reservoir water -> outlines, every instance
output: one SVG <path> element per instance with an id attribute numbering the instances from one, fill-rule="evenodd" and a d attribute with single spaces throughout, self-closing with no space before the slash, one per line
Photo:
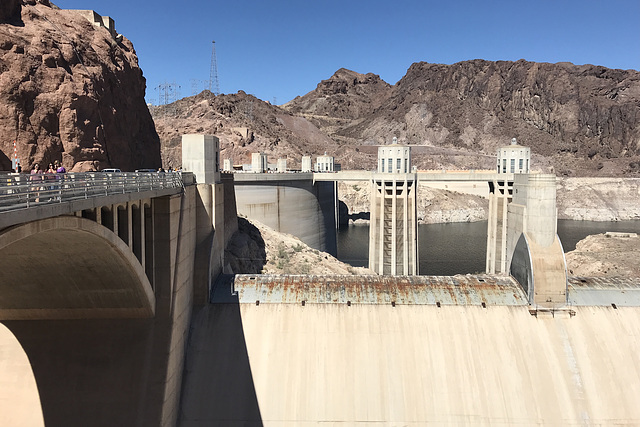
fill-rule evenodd
<path id="1" fill-rule="evenodd" d="M 448 275 L 481 273 L 485 271 L 487 221 L 481 222 L 419 225 L 419 270 L 421 275 Z M 603 233 L 608 231 L 633 232 L 640 234 L 640 221 L 601 222 L 558 220 L 558 233 L 565 252 L 574 250 L 577 242 L 589 235 Z M 353 266 L 362 267 L 368 266 L 369 225 L 351 225 L 338 230 L 338 259 Z"/>

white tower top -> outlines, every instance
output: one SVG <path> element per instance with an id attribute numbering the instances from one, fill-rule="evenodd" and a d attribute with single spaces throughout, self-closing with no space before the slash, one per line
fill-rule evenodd
<path id="1" fill-rule="evenodd" d="M 530 148 L 519 145 L 516 138 L 512 138 L 510 145 L 499 148 L 497 154 L 497 173 L 530 173 Z"/>

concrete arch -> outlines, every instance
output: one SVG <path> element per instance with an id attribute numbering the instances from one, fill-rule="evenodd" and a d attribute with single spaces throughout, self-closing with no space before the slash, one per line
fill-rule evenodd
<path id="1" fill-rule="evenodd" d="M 566 264 L 564 252 L 559 238 L 556 234 L 551 246 L 543 246 L 536 243 L 529 232 L 521 233 L 514 250 L 510 267 L 510 273 L 521 285 L 528 296 L 530 304 L 534 304 L 543 307 L 554 307 L 566 305 L 567 285 L 568 287 Z"/>
<path id="2" fill-rule="evenodd" d="M 42 319 L 113 318 L 136 318 L 153 317 L 155 310 L 155 297 L 151 286 L 142 266 L 127 244 L 109 229 L 91 220 L 73 216 L 62 216 L 31 222 L 10 228 L 0 233 L 0 320 Z"/>

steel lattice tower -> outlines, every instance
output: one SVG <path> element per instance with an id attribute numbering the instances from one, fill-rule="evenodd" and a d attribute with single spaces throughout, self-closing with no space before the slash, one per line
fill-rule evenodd
<path id="1" fill-rule="evenodd" d="M 216 51 L 215 46 L 215 41 L 212 41 L 212 47 L 211 66 L 210 71 L 209 90 L 216 96 L 220 94 L 219 85 L 217 65 Z"/>

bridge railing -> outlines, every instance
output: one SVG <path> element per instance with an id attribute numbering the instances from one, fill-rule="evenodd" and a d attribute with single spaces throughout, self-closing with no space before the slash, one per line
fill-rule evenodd
<path id="1" fill-rule="evenodd" d="M 112 195 L 164 189 L 179 188 L 183 187 L 182 174 L 178 172 L 166 173 L 150 172 L 120 173 L 87 172 L 83 173 L 45 174 L 8 174 L 0 175 L 0 212 L 14 210 L 55 203 L 62 203 L 82 199 Z"/>

